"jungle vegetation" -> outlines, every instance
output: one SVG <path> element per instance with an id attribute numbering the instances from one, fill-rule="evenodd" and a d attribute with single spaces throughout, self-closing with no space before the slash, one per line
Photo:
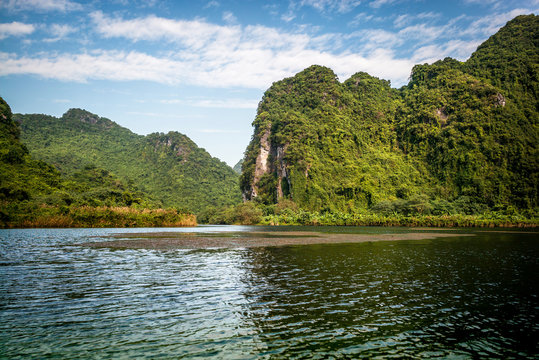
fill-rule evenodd
<path id="1" fill-rule="evenodd" d="M 449 58 L 431 64 L 415 65 L 408 84 L 399 89 L 392 88 L 389 82 L 361 72 L 341 83 L 333 71 L 326 67 L 314 65 L 292 77 L 274 83 L 264 95 L 253 123 L 254 133 L 243 160 L 240 184 L 244 197 L 254 202 L 260 211 L 260 222 L 316 224 L 313 218 L 325 218 L 326 223 L 363 223 L 355 220 L 362 214 L 370 214 L 378 218 L 409 218 L 415 216 L 481 216 L 492 219 L 498 217 L 537 218 L 539 177 L 538 84 L 539 50 L 539 18 L 534 15 L 516 17 L 480 46 L 467 61 L 462 62 Z M 294 204 L 289 211 L 294 220 L 282 221 L 284 217 L 271 208 L 284 202 Z"/>

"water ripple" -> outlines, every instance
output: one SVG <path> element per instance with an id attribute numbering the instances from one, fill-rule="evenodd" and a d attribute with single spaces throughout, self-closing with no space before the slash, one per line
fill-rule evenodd
<path id="1" fill-rule="evenodd" d="M 399 242 L 257 248 L 226 250 L 118 250 L 81 247 L 73 244 L 98 240 L 118 229 L 0 230 L 0 358 L 224 358 L 247 359 L 270 358 L 432 358 L 537 358 L 539 331 L 538 278 L 539 246 L 533 235 L 487 233 L 471 238 L 449 238 L 428 242 Z M 251 231 L 248 227 L 214 227 L 211 231 Z M 150 231 L 179 231 L 175 229 L 146 229 Z"/>

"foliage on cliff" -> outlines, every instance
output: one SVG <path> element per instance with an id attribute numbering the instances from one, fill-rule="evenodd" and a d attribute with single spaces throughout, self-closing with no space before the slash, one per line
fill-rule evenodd
<path id="1" fill-rule="evenodd" d="M 381 213 L 387 209 L 398 209 L 398 204 L 420 199 L 422 204 L 447 202 L 447 208 L 458 208 L 461 203 L 471 204 L 464 213 L 476 213 L 491 209 L 517 208 L 530 211 L 538 207 L 539 166 L 538 97 L 538 16 L 518 16 L 487 41 L 464 63 L 448 58 L 430 65 L 417 65 L 413 69 L 409 84 L 400 89 L 391 89 L 389 82 L 359 72 L 341 84 L 330 69 L 315 65 L 290 78 L 274 83 L 265 93 L 253 123 L 254 135 L 245 153 L 240 184 L 245 197 L 267 205 L 289 198 L 305 210 L 327 212 L 353 212 L 359 209 L 369 209 Z"/>
<path id="2" fill-rule="evenodd" d="M 39 114 L 25 115 L 15 114 L 14 118 L 21 124 L 22 140 L 34 157 L 46 161 L 59 169 L 61 173 L 72 176 L 86 167 L 98 167 L 114 173 L 122 182 L 136 186 L 138 190 L 155 200 L 158 204 L 167 207 L 178 207 L 198 212 L 209 206 L 223 206 L 238 203 L 241 199 L 237 184 L 238 175 L 224 163 L 210 156 L 205 150 L 200 148 L 186 136 L 177 132 L 156 133 L 145 136 L 138 135 L 109 120 L 80 109 L 71 109 L 60 118 Z"/>

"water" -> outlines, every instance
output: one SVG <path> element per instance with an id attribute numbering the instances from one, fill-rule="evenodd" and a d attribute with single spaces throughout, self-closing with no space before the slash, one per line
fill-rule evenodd
<path id="1" fill-rule="evenodd" d="M 219 358 L 243 359 L 276 358 L 313 359 L 320 358 L 538 358 L 539 319 L 539 243 L 537 233 L 478 232 L 474 230 L 454 231 L 455 237 L 431 240 L 344 244 L 331 244 L 235 249 L 177 250 L 140 250 L 91 248 L 72 245 L 90 241 L 103 241 L 106 235 L 119 232 L 164 231 L 193 231 L 189 229 L 102 229 L 0 230 L 0 358 L 172 358 Z M 410 231 L 405 229 L 358 228 L 325 228 L 329 231 L 384 233 Z M 195 231 L 260 231 L 261 227 L 197 227 Z M 458 237 L 462 232 L 475 233 L 475 237 Z"/>

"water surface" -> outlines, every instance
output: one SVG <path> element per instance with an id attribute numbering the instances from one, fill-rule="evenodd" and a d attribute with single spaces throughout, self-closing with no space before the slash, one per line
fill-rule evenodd
<path id="1" fill-rule="evenodd" d="M 61 229 L 0 230 L 0 358 L 223 358 L 244 359 L 267 358 L 425 358 L 537 358 L 539 333 L 538 234 L 531 232 L 485 232 L 469 229 L 450 231 L 455 237 L 420 240 L 221 249 L 178 249 L 166 250 L 89 248 L 78 244 L 109 240 L 109 235 L 120 232 L 209 232 L 312 231 L 308 228 L 271 228 L 230 226 L 177 229 Z M 369 234 L 410 232 L 404 228 L 314 228 L 318 231 Z"/>

